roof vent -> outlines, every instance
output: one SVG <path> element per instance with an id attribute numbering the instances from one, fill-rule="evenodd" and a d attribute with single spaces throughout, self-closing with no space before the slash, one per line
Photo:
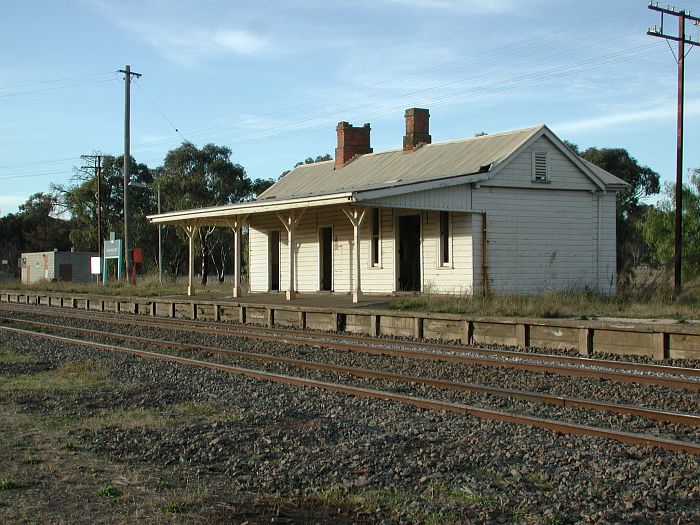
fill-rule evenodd
<path id="1" fill-rule="evenodd" d="M 532 151 L 532 181 L 537 182 L 544 183 L 549 181 L 549 174 L 548 151 Z"/>

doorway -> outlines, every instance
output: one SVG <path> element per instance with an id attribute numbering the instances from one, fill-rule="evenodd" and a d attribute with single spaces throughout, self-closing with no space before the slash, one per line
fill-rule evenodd
<path id="1" fill-rule="evenodd" d="M 421 287 L 420 261 L 421 259 L 420 244 L 421 236 L 421 222 L 420 215 L 398 216 L 398 291 L 420 291 Z"/>
<path id="2" fill-rule="evenodd" d="M 72 282 L 73 278 L 73 271 L 72 264 L 59 264 L 59 280 L 65 282 Z"/>
<path id="3" fill-rule="evenodd" d="M 319 287 L 321 291 L 332 291 L 332 285 L 333 265 L 332 261 L 333 257 L 333 227 L 319 227 L 319 238 L 320 244 L 319 248 L 320 262 L 320 280 Z"/>
<path id="4" fill-rule="evenodd" d="M 268 232 L 269 281 L 269 291 L 280 291 L 280 230 L 272 230 Z"/>

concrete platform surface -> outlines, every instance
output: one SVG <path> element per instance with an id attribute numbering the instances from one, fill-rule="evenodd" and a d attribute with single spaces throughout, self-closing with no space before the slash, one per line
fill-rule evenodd
<path id="1" fill-rule="evenodd" d="M 392 295 L 372 295 L 362 296 L 358 303 L 353 303 L 351 294 L 321 293 L 311 293 L 297 294 L 293 300 L 286 300 L 285 293 L 276 293 L 248 294 L 234 299 L 230 294 L 220 293 L 198 293 L 192 297 L 184 294 L 161 296 L 166 299 L 213 301 L 223 301 L 244 304 L 252 304 L 276 306 L 290 306 L 311 307 L 335 309 L 362 308 L 383 308 L 388 306 L 392 299 Z"/>

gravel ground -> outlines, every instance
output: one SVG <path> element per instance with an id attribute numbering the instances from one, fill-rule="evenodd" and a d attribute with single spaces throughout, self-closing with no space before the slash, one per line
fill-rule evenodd
<path id="1" fill-rule="evenodd" d="M 107 391 L 89 391 L 58 405 L 50 393 L 30 393 L 18 400 L 28 412 L 41 411 L 85 412 L 107 407 L 145 406 L 166 412 L 174 402 L 212 401 L 236 408 L 237 417 L 157 429 L 113 427 L 74 435 L 81 446 L 124 461 L 154 464 L 167 469 L 184 465 L 228 476 L 233 490 L 333 501 L 352 502 L 358 506 L 357 522 L 400 522 L 551 523 L 700 523 L 700 457 L 642 447 L 632 447 L 600 439 L 558 435 L 552 432 L 452 414 L 430 412 L 384 401 L 350 397 L 312 389 L 304 389 L 161 362 L 157 362 L 1 332 L 0 345 L 35 356 L 44 370 L 63 363 L 89 360 L 109 366 L 121 387 Z"/>
<path id="2" fill-rule="evenodd" d="M 663 387 L 616 382 L 607 380 L 576 378 L 511 369 L 433 361 L 419 361 L 412 359 L 388 356 L 379 356 L 346 351 L 313 348 L 279 343 L 274 344 L 234 336 L 212 335 L 138 326 L 114 325 L 114 330 L 137 336 L 159 339 L 168 339 L 190 344 L 276 355 L 319 362 L 390 371 L 403 374 L 424 376 L 451 381 L 465 382 L 572 397 L 578 397 L 683 412 L 697 412 L 700 405 L 700 393 L 681 392 Z M 91 329 L 110 330 L 112 326 L 100 321 L 54 317 L 41 317 L 42 321 Z M 17 313 L 17 318 L 36 319 L 32 314 Z"/>

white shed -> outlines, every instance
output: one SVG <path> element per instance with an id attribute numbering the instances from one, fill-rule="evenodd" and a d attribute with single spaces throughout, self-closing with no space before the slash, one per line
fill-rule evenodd
<path id="1" fill-rule="evenodd" d="M 358 294 L 429 290 L 440 293 L 478 293 L 485 291 L 525 294 L 553 291 L 587 289 L 609 294 L 615 292 L 616 268 L 616 192 L 628 188 L 624 181 L 576 156 L 546 125 L 431 145 L 428 110 L 413 108 L 406 111 L 406 132 L 402 149 L 375 153 L 370 148 L 370 126 L 355 127 L 343 121 L 337 127 L 338 143 L 335 160 L 298 166 L 250 203 L 168 213 L 149 217 L 152 222 L 179 224 L 192 233 L 197 225 L 214 224 L 233 227 L 239 240 L 242 225 L 249 225 L 250 292 L 285 292 L 290 299 L 297 292 L 327 291 Z M 233 294 L 239 294 L 237 276 Z"/>

